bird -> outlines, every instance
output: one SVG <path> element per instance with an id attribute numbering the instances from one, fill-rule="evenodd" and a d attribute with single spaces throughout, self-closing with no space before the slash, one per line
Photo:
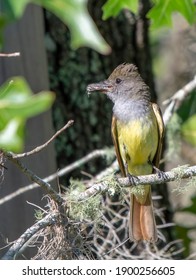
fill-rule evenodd
<path id="1" fill-rule="evenodd" d="M 129 225 L 129 239 L 133 242 L 138 242 L 144 240 L 154 243 L 158 240 L 158 236 L 153 207 L 150 185 L 134 185 L 133 183 L 137 176 L 150 174 L 159 171 L 159 163 L 161 156 L 164 133 L 164 124 L 160 108 L 157 104 L 151 102 L 151 96 L 149 88 L 140 75 L 137 66 L 131 63 L 123 63 L 116 67 L 107 80 L 87 85 L 87 93 L 100 92 L 106 95 L 113 103 L 113 114 L 111 126 L 111 132 L 117 159 L 122 175 L 129 178 L 132 185 L 130 189 L 130 202 Z"/>

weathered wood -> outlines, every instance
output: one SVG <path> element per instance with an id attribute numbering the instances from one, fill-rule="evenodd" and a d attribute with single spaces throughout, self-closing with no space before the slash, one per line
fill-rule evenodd
<path id="1" fill-rule="evenodd" d="M 6 28 L 4 39 L 4 47 L 3 52 L 20 52 L 20 57 L 4 58 L 0 58 L 0 85 L 11 76 L 24 76 L 35 93 L 40 91 L 49 89 L 48 74 L 48 70 L 44 40 L 44 34 L 43 13 L 40 7 L 33 5 L 29 5 L 22 19 L 17 22 L 12 24 Z M 0 206 L 0 235 L 4 238 L 8 238 L 8 241 L 12 241 L 19 237 L 26 229 L 34 223 L 35 219 L 34 215 L 35 211 L 35 207 L 27 204 L 27 201 L 40 205 L 46 204 L 46 201 L 41 201 L 43 194 L 42 189 L 36 188 L 35 190 L 20 196 Z M 45 142 L 53 133 L 51 117 L 51 111 L 31 119 L 27 122 L 26 131 L 26 141 L 25 150 L 27 151 Z M 23 162 L 33 171 L 39 176 L 43 178 L 56 170 L 55 157 L 53 145 L 50 145 L 47 149 L 33 156 L 24 159 Z M 10 163 L 6 161 L 6 166 L 9 170 L 5 170 L 4 179 L 0 186 L 0 196 L 1 198 L 8 194 L 29 183 L 28 179 Z M 2 238 L 0 238 L 0 248 L 3 245 Z M 0 255 L 4 254 L 0 250 Z"/>

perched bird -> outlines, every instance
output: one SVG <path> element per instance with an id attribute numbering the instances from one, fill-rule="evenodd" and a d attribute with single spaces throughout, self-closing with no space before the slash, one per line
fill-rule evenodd
<path id="1" fill-rule="evenodd" d="M 88 85 L 87 92 L 97 91 L 106 94 L 111 99 L 114 104 L 111 131 L 119 166 L 123 176 L 129 176 L 130 180 L 135 177 L 141 175 L 153 174 L 153 169 L 158 170 L 162 147 L 164 128 L 162 116 L 159 108 L 157 104 L 151 103 L 150 98 L 151 98 L 149 88 L 145 83 L 141 77 L 136 66 L 132 64 L 123 63 L 114 70 L 107 80 L 97 83 Z M 131 188 L 130 208 L 129 231 L 129 237 L 131 241 L 137 242 L 141 240 L 146 240 L 154 243 L 157 239 L 157 232 L 152 202 L 150 185 L 139 185 Z"/>

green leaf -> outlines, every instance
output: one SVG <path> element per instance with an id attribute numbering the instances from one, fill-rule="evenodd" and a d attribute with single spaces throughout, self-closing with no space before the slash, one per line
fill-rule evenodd
<path id="1" fill-rule="evenodd" d="M 120 13 L 122 9 L 127 9 L 136 14 L 138 10 L 138 0 L 109 0 L 103 5 L 102 10 L 103 8 L 103 20 L 105 20 L 109 18 L 110 17 L 115 17 Z"/>
<path id="2" fill-rule="evenodd" d="M 110 46 L 107 44 L 99 32 L 95 24 L 91 18 L 88 12 L 87 7 L 87 0 L 7 0 L 6 4 L 3 5 L 3 13 L 0 17 L 1 18 L 6 15 L 9 20 L 13 20 L 18 19 L 22 15 L 27 4 L 31 2 L 41 6 L 45 8 L 62 20 L 69 28 L 71 33 L 72 40 L 71 45 L 74 49 L 85 46 L 90 47 L 103 54 L 108 54 L 111 50 Z"/>
<path id="3" fill-rule="evenodd" d="M 195 146 L 196 146 L 196 114 L 192 115 L 186 122 L 184 122 L 181 129 L 183 137 L 190 143 Z"/>
<path id="4" fill-rule="evenodd" d="M 34 116 L 38 114 L 47 110 L 52 104 L 54 100 L 54 94 L 50 92 L 42 92 L 34 95 L 28 85 L 24 79 L 19 77 L 15 77 L 10 80 L 0 87 L 0 149 L 12 150 L 12 151 L 16 152 L 21 150 L 23 146 L 23 139 L 25 124 L 27 118 Z"/>
<path id="5" fill-rule="evenodd" d="M 37 94 L 33 94 L 31 90 L 28 85 L 24 79 L 19 77 L 15 77 L 0 88 L 0 107 L 1 113 L 6 119 L 10 119 L 16 116 L 26 118 L 34 116 L 46 110 L 50 107 L 54 100 L 54 94 L 50 92 L 44 92 Z"/>
<path id="6" fill-rule="evenodd" d="M 0 131 L 0 145 L 1 149 L 8 150 L 10 150 L 14 152 L 17 152 L 22 150 L 24 143 L 24 123 L 21 119 L 17 118 L 10 120 L 6 125 L 3 130 Z"/>
<path id="7" fill-rule="evenodd" d="M 153 8 L 148 12 L 147 16 L 152 20 L 152 24 L 151 27 L 155 29 L 155 28 L 159 28 L 164 26 L 168 26 L 171 27 L 172 23 L 172 15 L 174 12 L 178 12 L 182 14 L 189 23 L 189 24 L 193 24 L 195 22 L 196 14 L 196 9 L 193 0 L 153 0 L 154 4 Z"/>
<path id="8" fill-rule="evenodd" d="M 100 34 L 98 30 L 90 16 L 87 9 L 87 0 L 35 0 L 36 3 L 39 3 L 47 9 L 49 10 L 62 20 L 66 24 L 67 24 L 71 32 L 72 36 L 72 47 L 77 48 L 83 46 L 87 46 L 93 48 L 101 53 L 106 54 L 110 52 L 110 47 L 106 43 Z"/>
<path id="9" fill-rule="evenodd" d="M 194 3 L 193 0 L 182 0 L 184 1 L 175 0 L 176 4 L 176 10 L 182 14 L 188 22 L 189 24 L 193 24 L 195 22 L 196 14 L 196 8 Z"/>

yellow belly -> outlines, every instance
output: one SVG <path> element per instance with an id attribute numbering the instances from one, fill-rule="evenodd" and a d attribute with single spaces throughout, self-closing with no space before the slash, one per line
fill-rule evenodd
<path id="1" fill-rule="evenodd" d="M 153 113 L 152 113 L 151 117 L 147 119 L 141 119 L 133 120 L 128 123 L 124 124 L 119 121 L 117 123 L 118 138 L 121 156 L 124 162 L 125 166 L 127 166 L 128 172 L 133 175 L 143 175 L 152 173 L 152 165 L 148 163 L 150 161 L 152 162 L 156 152 L 158 144 L 158 130 L 157 126 L 156 119 Z"/>

